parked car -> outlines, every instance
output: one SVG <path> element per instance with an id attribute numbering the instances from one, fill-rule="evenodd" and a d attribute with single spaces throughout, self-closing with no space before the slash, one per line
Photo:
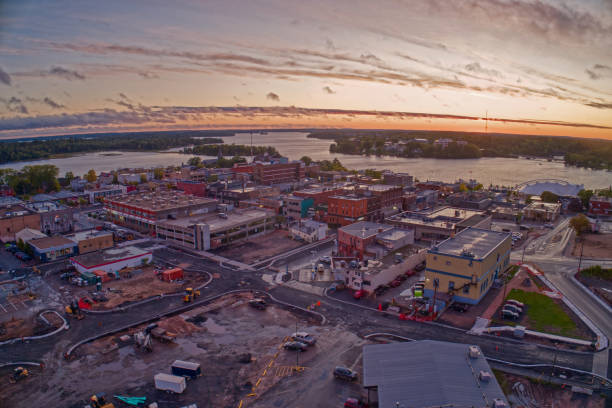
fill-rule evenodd
<path id="1" fill-rule="evenodd" d="M 407 278 L 408 277 L 404 274 L 400 275 L 395 279 L 398 279 L 402 282 L 406 280 Z"/>
<path id="2" fill-rule="evenodd" d="M 249 306 L 259 310 L 265 310 L 267 306 L 267 304 L 265 300 L 263 299 L 257 298 L 259 299 L 254 299 L 249 301 Z"/>
<path id="3" fill-rule="evenodd" d="M 361 399 L 355 398 L 347 398 L 344 404 L 344 408 L 366 408 L 368 407 L 367 403 L 363 402 Z"/>
<path id="4" fill-rule="evenodd" d="M 311 335 L 309 333 L 303 332 L 295 332 L 297 333 L 293 333 L 291 337 L 295 341 L 301 342 L 310 346 L 314 345 L 316 342 L 316 338 L 315 338 Z"/>
<path id="5" fill-rule="evenodd" d="M 515 312 L 509 309 L 504 308 L 501 312 L 502 318 L 512 320 L 517 320 L 519 317 L 518 313 Z"/>
<path id="6" fill-rule="evenodd" d="M 416 272 L 415 270 L 411 269 L 407 271 L 404 274 L 404 276 L 408 277 L 413 276 Z"/>
<path id="7" fill-rule="evenodd" d="M 19 251 L 19 248 L 15 245 L 11 245 L 7 247 L 7 251 L 13 254 L 14 254 Z"/>
<path id="8" fill-rule="evenodd" d="M 320 262 L 327 264 L 331 264 L 331 257 L 329 256 L 323 256 L 322 258 L 321 256 Z"/>
<path id="9" fill-rule="evenodd" d="M 450 307 L 455 311 L 463 313 L 465 312 L 469 309 L 469 305 L 464 303 L 452 303 L 454 304 Z"/>
<path id="10" fill-rule="evenodd" d="M 506 309 L 511 310 L 517 313 L 517 314 L 521 314 L 523 310 L 518 306 L 515 305 L 511 303 L 506 303 L 503 308 Z"/>
<path id="11" fill-rule="evenodd" d="M 353 297 L 356 299 L 361 299 L 361 298 L 366 296 L 366 291 L 362 290 L 358 290 L 354 292 Z"/>
<path id="12" fill-rule="evenodd" d="M 425 262 L 423 262 L 419 264 L 414 268 L 417 272 L 419 272 L 425 269 L 426 267 L 426 266 Z"/>
<path id="13" fill-rule="evenodd" d="M 380 286 L 375 289 L 375 294 L 378 296 L 383 294 L 387 289 L 388 288 L 384 286 Z"/>
<path id="14" fill-rule="evenodd" d="M 506 299 L 506 304 L 513 304 L 522 308 L 524 307 L 524 304 L 521 302 L 517 300 L 513 299 L 508 299 L 507 301 Z"/>
<path id="15" fill-rule="evenodd" d="M 299 341 L 290 341 L 283 344 L 283 348 L 287 350 L 300 351 L 306 351 L 308 347 L 307 344 L 303 343 Z"/>
<path id="16" fill-rule="evenodd" d="M 358 376 L 356 372 L 346 367 L 340 366 L 338 366 L 334 368 L 333 373 L 334 377 L 340 379 L 348 381 L 353 381 L 357 380 Z"/>
<path id="17" fill-rule="evenodd" d="M 396 279 L 394 280 L 390 283 L 391 287 L 396 287 L 400 286 L 402 282 L 400 281 L 402 280 Z"/>
<path id="18" fill-rule="evenodd" d="M 23 261 L 28 261 L 32 260 L 32 257 L 29 255 L 23 252 L 18 252 L 14 255 L 19 259 Z"/>

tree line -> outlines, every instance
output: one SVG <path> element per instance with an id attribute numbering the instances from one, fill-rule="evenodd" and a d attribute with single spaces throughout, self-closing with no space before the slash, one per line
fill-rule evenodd
<path id="1" fill-rule="evenodd" d="M 203 137 L 199 132 L 140 132 L 137 133 L 103 134 L 89 135 L 71 135 L 67 137 L 44 139 L 15 140 L 0 142 L 0 163 L 41 159 L 46 159 L 58 155 L 95 152 L 109 150 L 138 151 L 155 151 L 191 145 L 203 145 L 211 143 L 223 143 L 222 139 L 208 136 L 206 132 Z"/>
<path id="2" fill-rule="evenodd" d="M 383 155 L 391 155 L 403 157 L 464 158 L 491 157 L 507 157 L 530 156 L 549 158 L 561 155 L 567 165 L 597 169 L 612 170 L 612 141 L 597 139 L 566 137 L 524 135 L 430 131 L 413 131 L 381 130 L 375 131 L 353 130 L 326 130 L 311 132 L 308 137 L 332 140 L 336 143 L 330 146 L 331 153 Z M 447 138 L 467 143 L 461 145 L 453 142 L 445 149 L 433 145 L 433 141 L 441 138 Z M 404 146 L 396 151 L 385 151 L 385 142 L 397 143 L 404 142 Z M 414 139 L 426 139 L 428 143 L 418 143 Z"/>
<path id="3" fill-rule="evenodd" d="M 188 148 L 183 149 L 183 153 L 211 156 L 217 156 L 220 154 L 223 156 L 250 156 L 252 152 L 255 156 L 267 154 L 274 157 L 280 156 L 279 152 L 273 146 L 254 146 L 230 144 L 203 144 Z"/>

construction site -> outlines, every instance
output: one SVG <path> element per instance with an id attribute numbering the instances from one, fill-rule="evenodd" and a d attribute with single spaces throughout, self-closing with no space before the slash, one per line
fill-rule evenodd
<path id="1" fill-rule="evenodd" d="M 326 382 L 333 381 L 331 374 L 337 359 L 347 358 L 345 351 L 355 349 L 350 356 L 350 363 L 356 365 L 360 338 L 337 327 L 322 326 L 316 317 L 302 312 L 297 314 L 262 300 L 266 307 L 251 307 L 253 296 L 249 291 L 222 297 L 210 304 L 196 308 L 182 314 L 162 319 L 151 325 L 146 324 L 87 343 L 76 349 L 68 360 L 53 360 L 50 367 L 29 369 L 29 378 L 0 389 L 0 399 L 13 408 L 35 405 L 81 407 L 89 403 L 92 395 L 104 393 L 118 406 L 126 406 L 111 396 L 145 397 L 146 403 L 156 402 L 162 407 L 182 407 L 197 402 L 199 407 L 224 407 L 239 406 L 271 406 L 264 402 L 282 390 L 288 399 L 290 388 L 283 386 L 299 380 L 303 376 L 313 377 L 314 385 L 326 373 Z M 158 374 L 171 372 L 170 367 L 175 360 L 194 362 L 201 366 L 201 377 L 187 380 L 185 390 L 171 395 L 156 388 L 153 378 Z M 297 329 L 315 335 L 318 343 L 302 353 L 283 349 L 283 345 Z M 333 398 L 341 402 L 343 396 L 331 391 L 325 398 Z M 11 375 L 12 368 L 0 368 L 0 376 Z M 353 387 L 357 393 L 360 387 L 356 384 L 347 384 L 347 394 Z M 29 396 L 26 404 L 22 399 L 24 394 Z"/>
<path id="2" fill-rule="evenodd" d="M 288 232 L 284 230 L 277 230 L 268 234 L 255 237 L 241 243 L 238 243 L 228 248 L 219 250 L 213 252 L 221 256 L 249 264 L 281 254 L 292 249 L 300 247 L 304 243 L 289 238 Z"/>

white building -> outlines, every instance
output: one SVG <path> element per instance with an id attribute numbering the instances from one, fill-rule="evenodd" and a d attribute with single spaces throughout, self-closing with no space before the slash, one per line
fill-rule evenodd
<path id="1" fill-rule="evenodd" d="M 309 220 L 304 221 L 292 224 L 289 228 L 289 233 L 292 239 L 300 239 L 306 242 L 310 243 L 318 241 L 323 239 L 327 236 L 327 232 L 328 228 L 327 224 L 315 221 Z"/>
<path id="2" fill-rule="evenodd" d="M 77 256 L 70 259 L 71 263 L 76 269 L 80 273 L 86 272 L 93 273 L 93 271 L 100 270 L 109 273 L 115 273 L 126 267 L 137 267 L 142 265 L 144 260 L 148 263 L 152 262 L 152 252 L 146 251 L 136 247 L 127 247 L 110 249 L 103 251 L 97 251 Z"/>

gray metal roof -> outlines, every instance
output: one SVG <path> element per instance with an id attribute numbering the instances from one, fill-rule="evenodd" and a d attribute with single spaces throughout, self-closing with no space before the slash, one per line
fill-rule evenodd
<path id="1" fill-rule="evenodd" d="M 441 406 L 445 405 L 457 407 L 491 407 L 495 399 L 500 399 L 509 405 L 493 374 L 488 382 L 479 381 L 479 371 L 492 372 L 481 352 L 479 358 L 470 358 L 468 354 L 469 345 L 456 343 L 426 340 L 422 341 L 373 345 L 365 345 L 363 351 L 363 387 L 378 387 L 379 408 L 395 408 L 398 401 L 401 408 L 412 408 Z"/>
<path id="2" fill-rule="evenodd" d="M 477 228 L 467 228 L 454 236 L 438 244 L 437 249 L 433 248 L 430 251 L 442 254 L 447 254 L 457 256 L 461 256 L 466 250 L 474 255 L 474 259 L 482 259 L 505 240 L 510 238 L 510 234 L 505 232 L 500 232 Z"/>

